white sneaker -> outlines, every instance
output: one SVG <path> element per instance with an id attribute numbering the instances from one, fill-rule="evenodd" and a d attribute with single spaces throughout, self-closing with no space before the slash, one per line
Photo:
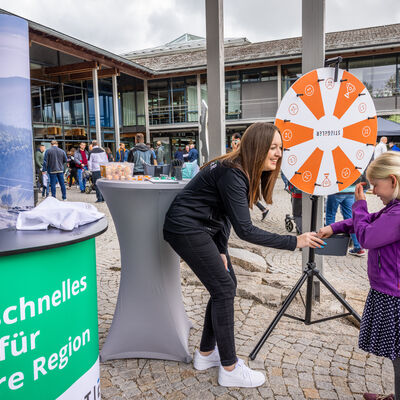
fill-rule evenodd
<path id="1" fill-rule="evenodd" d="M 193 365 L 196 370 L 205 370 L 214 367 L 221 366 L 220 359 L 220 357 L 217 346 L 214 350 L 210 355 L 206 356 L 201 355 L 199 351 L 197 349 L 195 352 Z"/>
<path id="2" fill-rule="evenodd" d="M 262 385 L 265 381 L 265 377 L 263 373 L 251 369 L 245 365 L 242 359 L 239 358 L 234 370 L 230 371 L 226 371 L 221 365 L 219 371 L 218 381 L 219 385 L 229 387 L 257 387 Z"/>

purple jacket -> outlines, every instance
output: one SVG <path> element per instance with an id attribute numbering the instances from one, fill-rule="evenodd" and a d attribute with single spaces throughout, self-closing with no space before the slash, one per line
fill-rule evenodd
<path id="1" fill-rule="evenodd" d="M 353 218 L 338 222 L 331 225 L 334 233 L 355 233 L 359 242 L 363 248 L 369 249 L 368 258 L 368 275 L 371 288 L 383 293 L 400 298 L 400 200 L 395 199 L 377 213 L 368 214 L 367 203 L 365 200 L 356 201 L 353 205 Z"/>

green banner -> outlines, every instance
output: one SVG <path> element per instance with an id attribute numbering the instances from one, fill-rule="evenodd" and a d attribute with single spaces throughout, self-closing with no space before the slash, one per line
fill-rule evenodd
<path id="1" fill-rule="evenodd" d="M 95 240 L 91 239 L 77 244 L 41 251 L 1 257 L 0 264 L 0 399 L 15 400 L 37 399 L 44 400 L 64 399 L 83 400 L 96 400 L 100 399 L 98 351 L 98 333 Z"/>

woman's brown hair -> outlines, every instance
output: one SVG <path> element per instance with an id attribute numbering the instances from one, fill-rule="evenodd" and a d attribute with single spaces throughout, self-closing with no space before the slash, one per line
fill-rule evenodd
<path id="1" fill-rule="evenodd" d="M 242 137 L 239 149 L 225 155 L 220 156 L 203 166 L 204 167 L 214 161 L 220 161 L 226 166 L 233 168 L 237 168 L 244 172 L 249 181 L 249 194 L 248 199 L 250 209 L 255 204 L 263 197 L 267 204 L 272 204 L 272 193 L 280 170 L 282 157 L 278 161 L 275 170 L 269 171 L 263 171 L 265 161 L 276 131 L 280 134 L 279 129 L 271 123 L 259 122 L 253 124 L 248 127 Z"/>

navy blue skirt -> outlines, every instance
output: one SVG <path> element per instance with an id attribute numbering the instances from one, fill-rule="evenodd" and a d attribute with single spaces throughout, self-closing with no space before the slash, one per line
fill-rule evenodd
<path id="1" fill-rule="evenodd" d="M 359 336 L 359 347 L 364 351 L 393 360 L 400 357 L 400 298 L 381 293 L 375 290 L 371 289 L 368 295 L 363 313 Z"/>

